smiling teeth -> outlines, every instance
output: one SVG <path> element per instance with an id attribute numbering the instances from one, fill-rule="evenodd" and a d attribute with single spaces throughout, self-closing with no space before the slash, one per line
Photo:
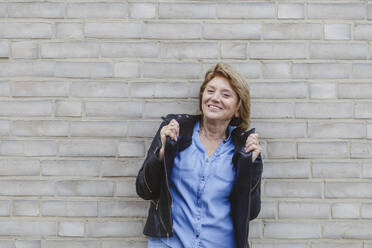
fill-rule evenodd
<path id="1" fill-rule="evenodd" d="M 219 107 L 211 105 L 208 106 L 216 109 L 221 109 Z"/>

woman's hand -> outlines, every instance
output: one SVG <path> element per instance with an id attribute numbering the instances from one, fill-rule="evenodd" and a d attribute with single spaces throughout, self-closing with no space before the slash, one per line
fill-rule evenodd
<path id="1" fill-rule="evenodd" d="M 261 147 L 259 143 L 259 138 L 258 140 L 259 135 L 256 133 L 254 133 L 249 135 L 246 141 L 245 148 L 245 149 L 247 153 L 251 151 L 252 151 L 252 162 L 254 162 L 260 153 L 261 151 Z"/>
<path id="2" fill-rule="evenodd" d="M 177 138 L 179 134 L 179 126 L 178 122 L 174 119 L 172 119 L 169 123 L 169 124 L 165 126 L 161 129 L 160 134 L 162 146 L 159 152 L 158 160 L 163 160 L 164 156 L 164 152 L 166 140 L 166 137 L 169 136 L 172 140 L 177 141 Z"/>

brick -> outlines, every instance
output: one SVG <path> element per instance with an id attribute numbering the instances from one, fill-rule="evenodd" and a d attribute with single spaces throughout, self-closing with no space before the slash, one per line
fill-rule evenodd
<path id="1" fill-rule="evenodd" d="M 50 101 L 0 101 L 0 115 L 3 116 L 50 116 L 51 114 L 52 109 L 52 105 Z"/>
<path id="2" fill-rule="evenodd" d="M 312 83 L 309 85 L 310 97 L 312 99 L 336 99 L 337 97 L 337 88 L 335 83 Z"/>
<path id="3" fill-rule="evenodd" d="M 303 242 L 289 242 L 276 240 L 274 241 L 269 241 L 253 240 L 252 243 L 253 244 L 252 248 L 308 248 L 308 244 Z"/>
<path id="4" fill-rule="evenodd" d="M 243 23 L 245 24 L 239 23 L 205 23 L 203 31 L 204 31 L 203 36 L 206 39 L 218 39 L 216 40 L 225 39 L 240 39 L 244 40 L 255 39 L 261 39 L 261 28 L 262 30 L 261 24 L 251 23 Z"/>
<path id="5" fill-rule="evenodd" d="M 85 157 L 94 156 L 115 156 L 116 152 L 116 143 L 112 141 L 101 141 L 97 142 L 97 140 L 71 140 L 69 141 L 61 141 L 60 143 L 59 150 L 60 156 L 87 156 Z"/>
<path id="6" fill-rule="evenodd" d="M 348 102 L 297 102 L 296 105 L 296 117 L 299 118 L 352 118 L 353 112 L 353 107 L 352 103 Z"/>
<path id="7" fill-rule="evenodd" d="M 229 63 L 237 72 L 246 78 L 250 78 L 248 79 L 255 78 L 259 78 L 261 73 L 261 66 L 259 62 L 232 62 L 230 63 Z M 215 66 L 217 64 L 213 63 L 203 63 L 203 79 L 204 77 L 204 73 L 206 73 L 208 69 L 209 69 Z"/>
<path id="8" fill-rule="evenodd" d="M 142 225 L 140 222 L 132 221 L 107 221 L 103 222 L 89 221 L 86 226 L 86 232 L 88 237 L 121 237 L 140 236 L 142 233 Z"/>
<path id="9" fill-rule="evenodd" d="M 0 154 L 8 156 L 52 156 L 56 155 L 56 142 L 47 140 L 8 140 L 0 142 Z"/>
<path id="10" fill-rule="evenodd" d="M 263 77 L 266 78 L 270 79 L 277 78 L 291 78 L 291 74 L 290 64 L 287 62 L 265 62 L 267 61 L 263 62 L 263 69 L 262 67 L 263 73 Z"/>
<path id="11" fill-rule="evenodd" d="M 339 123 L 331 121 L 324 122 L 308 122 L 308 137 L 313 138 L 362 138 L 366 137 L 365 128 L 364 123 L 360 122 L 347 122 Z"/>
<path id="12" fill-rule="evenodd" d="M 68 82 L 15 82 L 17 83 L 13 83 L 12 91 L 12 95 L 18 97 L 67 97 L 69 93 L 69 86 Z"/>
<path id="13" fill-rule="evenodd" d="M 0 175 L 5 176 L 39 176 L 40 172 L 40 168 L 39 161 L 37 160 L 29 160 L 17 159 L 13 159 L 7 160 L 3 159 L 1 160 L 0 161 Z"/>
<path id="14" fill-rule="evenodd" d="M 15 248 L 41 248 L 41 240 L 16 240 L 15 243 Z"/>
<path id="15" fill-rule="evenodd" d="M 160 44 L 160 58 L 184 59 L 193 58 L 199 58 L 214 59 L 218 58 L 218 44 L 214 42 L 200 42 L 196 43 L 184 42 L 165 42 Z"/>
<path id="16" fill-rule="evenodd" d="M 56 234 L 56 223 L 53 221 L 33 221 L 13 220 L 1 220 L 0 223 L 0 235 L 3 236 L 18 236 L 16 235 L 23 236 L 55 236 Z"/>
<path id="17" fill-rule="evenodd" d="M 120 157 L 143 157 L 145 154 L 145 147 L 143 142 L 134 142 L 128 141 L 130 142 L 120 142 L 118 148 L 118 152 Z"/>
<path id="18" fill-rule="evenodd" d="M 242 3 L 223 3 L 217 5 L 217 18 L 240 19 L 271 19 L 275 18 L 276 14 L 275 4 L 270 2 L 264 3 L 265 2 L 257 3 L 246 3 L 240 2 Z"/>
<path id="19" fill-rule="evenodd" d="M 293 104 L 289 102 L 252 102 L 251 105 L 251 117 L 254 118 L 292 118 L 293 116 Z"/>
<path id="20" fill-rule="evenodd" d="M 47 248 L 63 248 L 67 247 L 72 248 L 87 248 L 85 247 L 94 248 L 100 248 L 100 241 L 98 240 L 45 240 L 45 244 L 44 247 Z"/>
<path id="21" fill-rule="evenodd" d="M 249 225 L 249 234 L 248 236 L 254 239 L 255 238 L 261 238 L 262 236 L 262 230 L 263 228 L 261 223 L 256 221 L 251 221 Z"/>
<path id="22" fill-rule="evenodd" d="M 263 25 L 263 39 L 274 39 L 297 40 L 313 40 L 322 38 L 322 29 L 323 29 L 321 24 L 303 23 L 280 23 L 276 24 L 272 23 L 267 23 Z"/>
<path id="23" fill-rule="evenodd" d="M 41 57 L 44 58 L 99 58 L 99 44 L 95 42 L 50 42 L 48 43 L 41 43 Z"/>
<path id="24" fill-rule="evenodd" d="M 355 102 L 354 109 L 355 114 L 355 118 L 371 118 L 372 116 L 372 112 L 371 105 L 372 107 L 372 102 Z"/>
<path id="25" fill-rule="evenodd" d="M 56 112 L 56 116 L 66 116 L 77 117 L 82 115 L 82 103 L 78 101 L 56 101 L 56 106 L 55 110 Z"/>
<path id="26" fill-rule="evenodd" d="M 141 38 L 141 23 L 127 23 L 119 22 L 121 23 L 114 22 L 108 23 L 110 22 L 90 22 L 85 24 L 85 30 L 84 28 L 85 37 L 90 38 L 118 38 L 127 39 L 134 38 L 132 39 Z"/>
<path id="27" fill-rule="evenodd" d="M 164 19 L 212 19 L 216 18 L 216 4 L 210 3 L 206 3 L 197 2 L 193 3 L 159 3 L 159 18 Z"/>
<path id="28" fill-rule="evenodd" d="M 115 63 L 114 67 L 115 77 L 124 78 L 136 78 L 140 77 L 140 63 L 138 62 L 121 62 L 119 63 Z"/>
<path id="29" fill-rule="evenodd" d="M 99 176 L 99 161 L 93 160 L 43 160 L 41 162 L 42 172 L 41 172 L 43 176 Z"/>
<path id="30" fill-rule="evenodd" d="M 154 3 L 137 3 L 133 2 L 135 3 L 129 3 L 129 14 L 130 18 L 144 19 L 155 18 L 156 16 L 156 7 Z"/>
<path id="31" fill-rule="evenodd" d="M 195 63 L 159 63 L 145 62 L 143 69 L 143 77 L 148 78 L 180 78 L 195 79 L 200 78 L 201 69 L 199 64 Z"/>
<path id="32" fill-rule="evenodd" d="M 372 67 L 372 64 L 360 64 L 356 63 L 358 64 L 353 64 L 353 69 L 352 74 L 353 78 L 367 79 L 371 77 L 372 75 L 371 71 Z"/>
<path id="33" fill-rule="evenodd" d="M 332 217 L 335 218 L 359 218 L 360 214 L 360 204 L 358 203 L 334 203 L 331 208 L 332 212 Z"/>
<path id="34" fill-rule="evenodd" d="M 144 24 L 143 29 L 143 38 L 148 39 L 159 39 L 163 40 L 182 39 L 201 39 L 201 25 L 197 23 L 161 23 L 149 22 Z"/>
<path id="35" fill-rule="evenodd" d="M 9 56 L 10 53 L 9 52 L 10 48 L 9 50 L 9 45 L 7 41 L 0 41 L 0 58 L 9 58 L 10 54 Z M 1 9 L 1 4 L 0 7 Z"/>
<path id="36" fill-rule="evenodd" d="M 367 124 L 367 137 L 369 140 L 372 136 L 372 125 L 371 124 Z"/>
<path id="37" fill-rule="evenodd" d="M 343 240 L 338 241 L 340 242 L 328 242 L 330 241 L 324 242 L 312 242 L 312 248 L 360 248 L 361 246 L 361 244 L 359 242 L 357 243 L 354 242 L 354 243 L 347 242 Z"/>
<path id="38" fill-rule="evenodd" d="M 7 196 L 38 196 L 54 195 L 54 184 L 52 181 L 48 181 L 44 180 L 43 181 L 29 180 L 4 180 L 0 181 L 0 195 Z"/>
<path id="39" fill-rule="evenodd" d="M 222 58 L 239 59 L 246 59 L 247 57 L 247 45 L 246 43 L 234 42 L 223 42 L 221 45 L 221 56 Z"/>
<path id="40" fill-rule="evenodd" d="M 112 102 L 101 102 L 96 101 L 92 102 L 87 102 L 86 105 L 86 112 L 87 116 L 92 116 L 111 117 L 109 118 L 118 117 L 132 118 L 141 117 L 142 115 L 142 111 L 143 107 L 141 102 L 136 101 L 124 102 L 126 101 L 118 102 L 119 101 Z"/>
<path id="41" fill-rule="evenodd" d="M 139 83 L 134 83 L 130 85 L 131 91 L 131 97 L 137 97 L 144 98 L 142 97 L 155 98 L 188 98 L 188 92 L 189 84 L 180 82 L 164 83 L 155 83 L 157 82 L 149 83 L 143 83 L 137 82 Z"/>
<path id="42" fill-rule="evenodd" d="M 271 158 L 295 158 L 296 156 L 296 144 L 295 142 L 275 141 L 271 141 L 267 143 L 267 149 L 268 157 Z"/>
<path id="43" fill-rule="evenodd" d="M 350 40 L 351 38 L 351 25 L 349 24 L 333 24 L 329 23 L 331 24 L 324 24 L 324 36 L 326 40 Z"/>
<path id="44" fill-rule="evenodd" d="M 299 142 L 298 145 L 298 157 L 301 158 L 347 158 L 348 156 L 348 144 L 345 142 L 337 141 L 333 141 L 335 142 L 329 141 L 331 142 Z"/>
<path id="45" fill-rule="evenodd" d="M 14 23 L 8 22 L 2 22 L 4 23 L 0 23 L 0 38 L 12 38 L 16 39 L 18 38 L 31 39 L 35 39 L 52 38 L 53 34 L 52 28 L 52 24 L 46 23 L 38 23 L 34 22 L 30 23 L 22 23 L 18 22 Z"/>
<path id="46" fill-rule="evenodd" d="M 250 58 L 255 59 L 303 59 L 307 57 L 306 47 L 305 43 L 296 43 L 288 42 L 284 43 L 284 42 L 280 43 L 264 42 L 252 42 L 249 46 L 249 50 Z"/>
<path id="47" fill-rule="evenodd" d="M 293 63 L 293 78 L 298 79 L 298 78 L 305 79 L 309 78 L 334 79 L 339 79 L 348 78 L 350 75 L 350 65 L 346 64 L 336 63 Z"/>
<path id="48" fill-rule="evenodd" d="M 162 116 L 165 116 L 170 113 L 177 113 L 196 114 L 198 111 L 198 105 L 196 101 L 179 101 L 175 102 L 174 101 L 170 102 L 146 102 L 145 106 L 144 117 L 149 118 L 158 118 Z"/>
<path id="49" fill-rule="evenodd" d="M 43 201 L 41 209 L 43 216 L 54 216 L 77 217 L 93 217 L 98 216 L 98 207 L 96 201 L 67 201 L 65 200 L 61 201 L 57 201 L 54 200 L 50 201 Z"/>
<path id="50" fill-rule="evenodd" d="M 37 200 L 17 200 L 13 201 L 13 208 L 12 212 L 14 216 L 39 216 L 40 213 L 39 208 L 39 201 Z"/>
<path id="51" fill-rule="evenodd" d="M 260 122 L 254 121 L 251 126 L 255 126 L 256 128 L 256 132 L 259 133 L 260 138 L 304 138 L 305 136 L 305 123 L 303 122 L 264 122 Z"/>
<path id="52" fill-rule="evenodd" d="M 313 42 L 310 46 L 310 58 L 317 59 L 343 59 L 341 60 L 350 59 L 367 59 L 368 49 L 368 45 L 361 43 L 331 43 L 317 42 Z"/>
<path id="53" fill-rule="evenodd" d="M 9 121 L 5 120 L 0 120 L 0 135 L 5 136 L 9 136 L 10 134 L 10 128 Z"/>
<path id="54" fill-rule="evenodd" d="M 291 239 L 308 239 L 313 238 L 317 239 L 321 237 L 321 224 L 315 223 L 308 223 L 298 222 L 294 223 L 290 222 L 282 222 L 278 223 L 274 222 L 266 222 L 264 229 L 264 238 L 277 238 L 284 239 L 282 238 Z"/>
<path id="55" fill-rule="evenodd" d="M 147 242 L 142 241 L 138 241 L 132 240 L 134 241 L 116 240 L 103 240 L 102 247 L 105 248 L 120 248 L 124 247 L 141 248 L 146 248 L 147 246 Z"/>
<path id="56" fill-rule="evenodd" d="M 310 166 L 308 162 L 282 162 L 278 161 L 278 162 L 274 161 L 276 162 L 265 162 L 265 169 L 263 172 L 263 178 L 309 178 L 310 172 Z"/>
<path id="57" fill-rule="evenodd" d="M 110 121 L 112 122 L 104 121 L 82 121 L 78 122 L 71 122 L 70 129 L 70 136 L 85 137 L 83 136 L 90 137 L 125 137 L 127 133 L 127 127 L 126 122 Z"/>
<path id="58" fill-rule="evenodd" d="M 145 202 L 141 202 L 117 201 L 102 201 L 100 209 L 101 209 L 100 216 L 103 217 L 143 217 L 147 216 L 148 207 L 150 207 Z"/>
<path id="59" fill-rule="evenodd" d="M 278 6 L 278 18 L 281 19 L 304 19 L 304 5 L 299 3 L 300 4 L 294 3 L 279 3 Z"/>
<path id="60" fill-rule="evenodd" d="M 303 99 L 307 97 L 307 84 L 303 82 L 283 83 L 274 83 L 250 82 L 250 92 L 252 98 L 260 98 L 260 99 L 264 98 L 271 99 L 290 98 Z"/>
<path id="61" fill-rule="evenodd" d="M 56 183 L 58 195 L 61 196 L 113 196 L 114 190 L 114 183 L 110 181 L 106 181 L 100 180 L 101 181 L 87 180 L 63 180 Z"/>
<path id="62" fill-rule="evenodd" d="M 360 99 L 364 98 L 368 99 L 372 98 L 372 84 L 370 83 L 340 83 L 338 86 L 338 94 L 339 98 L 356 99 Z"/>
<path id="63" fill-rule="evenodd" d="M 113 76 L 113 65 L 108 62 L 56 62 L 55 77 L 80 78 L 105 78 Z"/>
<path id="64" fill-rule="evenodd" d="M 6 10 L 7 3 L 3 2 L 5 3 L 0 3 L 0 17 L 6 17 L 7 13 L 6 14 L 7 8 Z"/>
<path id="65" fill-rule="evenodd" d="M 361 218 L 365 219 L 368 218 L 368 219 L 372 218 L 372 204 L 368 203 L 362 203 L 361 210 Z"/>
<path id="66" fill-rule="evenodd" d="M 129 91 L 127 83 L 119 82 L 108 82 L 104 81 L 106 82 L 73 82 L 71 85 L 71 96 L 76 97 L 101 97 L 99 98 L 106 97 L 128 97 L 128 91 Z"/>
<path id="67" fill-rule="evenodd" d="M 8 61 L 10 62 L 0 62 L 0 77 L 52 77 L 54 73 L 54 69 L 55 63 L 51 61 L 41 61 L 19 62 L 13 62 Z M 0 24 L 0 31 L 1 29 L 1 22 Z"/>
<path id="68" fill-rule="evenodd" d="M 75 237 L 84 236 L 84 222 L 72 221 L 60 221 L 62 222 L 59 222 L 58 230 L 59 228 L 58 235 L 63 237 L 64 236 Z"/>
<path id="69" fill-rule="evenodd" d="M 276 203 L 272 202 L 262 202 L 261 206 L 261 210 L 259 216 L 256 218 L 263 219 L 274 219 L 276 214 Z"/>
<path id="70" fill-rule="evenodd" d="M 313 178 L 360 178 L 360 173 L 361 169 L 360 165 L 355 162 L 313 162 L 312 165 L 312 172 Z"/>
<path id="71" fill-rule="evenodd" d="M 330 207 L 328 203 L 314 202 L 280 202 L 279 205 L 279 218 L 300 219 L 328 219 L 329 217 L 330 211 Z"/>
<path id="72" fill-rule="evenodd" d="M 307 7 L 307 15 L 309 19 L 348 19 L 352 20 L 359 19 L 365 19 L 365 4 L 361 3 L 338 3 L 320 4 L 310 3 Z"/>
<path id="73" fill-rule="evenodd" d="M 10 214 L 10 201 L 2 201 L 4 200 L 0 201 L 0 216 L 9 216 Z M 0 245 L 1 247 L 1 243 Z"/>
<path id="74" fill-rule="evenodd" d="M 102 57 L 115 58 L 156 58 L 158 55 L 158 45 L 154 42 L 106 42 L 101 44 L 101 51 Z"/>
<path id="75" fill-rule="evenodd" d="M 64 3 L 41 2 L 33 2 L 27 3 L 26 1 L 22 3 L 8 3 L 8 17 L 15 18 L 64 18 Z"/>
<path id="76" fill-rule="evenodd" d="M 144 137 L 153 138 L 157 131 L 159 127 L 160 123 L 160 121 L 144 121 L 138 120 L 140 121 L 129 121 L 128 124 L 128 136 L 131 137 Z"/>
<path id="77" fill-rule="evenodd" d="M 371 183 L 365 182 L 326 182 L 325 187 L 325 194 L 326 198 L 369 198 L 372 196 L 372 192 L 370 190 Z"/>
<path id="78" fill-rule="evenodd" d="M 366 142 L 352 142 L 351 145 L 351 158 L 371 158 L 372 156 L 372 143 Z"/>
<path id="79" fill-rule="evenodd" d="M 111 177 L 134 176 L 136 176 L 139 170 L 142 165 L 142 159 L 140 160 L 132 160 L 126 159 L 124 160 L 106 160 L 102 161 L 101 174 L 101 176 L 106 177 L 104 176 Z"/>
<path id="80" fill-rule="evenodd" d="M 321 182 L 297 182 L 277 181 L 265 181 L 265 191 L 264 193 L 266 197 L 282 197 L 289 198 L 293 197 L 298 198 L 321 198 L 323 190 Z"/>
<path id="81" fill-rule="evenodd" d="M 56 23 L 56 36 L 57 38 L 68 39 L 83 39 L 84 35 L 83 28 L 83 24 L 81 23 L 73 22 L 67 23 L 69 22 L 63 23 L 65 22 L 59 22 L 61 23 Z"/>
<path id="82" fill-rule="evenodd" d="M 116 196 L 117 196 L 136 197 L 137 195 L 135 185 L 135 180 L 134 178 L 131 178 L 127 179 L 123 179 L 119 181 L 117 181 L 117 189 L 115 195 Z"/>
<path id="83" fill-rule="evenodd" d="M 127 9 L 125 3 L 115 2 L 85 2 L 85 3 L 82 2 L 78 3 L 68 3 L 66 10 L 66 18 L 87 18 L 102 19 L 100 18 L 113 19 L 126 18 L 127 14 Z"/>
<path id="84" fill-rule="evenodd" d="M 0 81 L 0 96 L 8 97 L 10 94 L 10 83 L 5 81 Z"/>
<path id="85" fill-rule="evenodd" d="M 372 234 L 372 224 L 369 222 L 341 222 L 337 221 L 339 222 L 330 222 L 323 224 L 323 238 L 342 239 L 368 239 Z"/>
<path id="86" fill-rule="evenodd" d="M 366 24 L 356 23 L 354 26 L 354 39 L 357 40 L 368 40 L 372 39 L 372 25 L 368 24 Z"/>

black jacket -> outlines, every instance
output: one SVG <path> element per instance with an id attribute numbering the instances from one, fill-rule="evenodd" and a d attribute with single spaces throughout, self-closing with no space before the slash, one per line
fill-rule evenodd
<path id="1" fill-rule="evenodd" d="M 138 195 L 145 200 L 151 200 L 147 221 L 144 230 L 145 235 L 153 237 L 168 237 L 173 235 L 171 207 L 172 203 L 172 196 L 169 189 L 168 178 L 171 173 L 175 157 L 177 153 L 185 149 L 191 144 L 194 125 L 200 118 L 200 116 L 194 115 L 168 115 L 162 123 L 154 138 L 150 147 L 146 158 L 138 174 L 136 181 L 136 190 Z M 232 131 L 231 136 L 235 146 L 235 150 L 232 161 L 237 173 L 235 182 L 230 197 L 232 211 L 231 211 L 237 248 L 245 248 L 249 247 L 248 243 L 249 221 L 257 217 L 260 211 L 261 203 L 260 194 L 261 188 L 260 184 L 263 166 L 260 154 L 252 164 L 252 152 L 246 153 L 244 150 L 246 140 L 249 134 L 253 133 L 254 129 L 244 132 L 241 129 L 237 128 Z M 162 127 L 168 124 L 172 119 L 176 119 L 180 125 L 179 137 L 176 142 L 167 137 L 164 153 L 164 161 L 158 160 L 158 152 L 161 147 L 160 131 Z"/>

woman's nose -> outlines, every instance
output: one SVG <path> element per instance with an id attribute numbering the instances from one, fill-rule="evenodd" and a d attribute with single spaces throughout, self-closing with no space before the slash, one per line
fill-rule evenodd
<path id="1" fill-rule="evenodd" d="M 212 100 L 214 101 L 218 101 L 216 102 L 220 101 L 220 95 L 217 93 L 216 93 L 212 95 Z"/>

